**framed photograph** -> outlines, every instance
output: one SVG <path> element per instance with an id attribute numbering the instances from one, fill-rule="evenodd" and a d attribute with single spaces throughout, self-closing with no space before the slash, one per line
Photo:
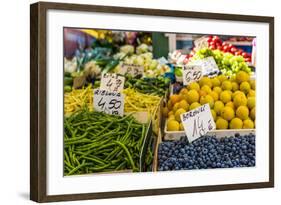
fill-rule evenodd
<path id="1" fill-rule="evenodd" d="M 46 202 L 170 194 L 260 188 L 274 187 L 274 17 L 133 8 L 40 2 L 30 5 L 30 122 L 30 197 L 33 201 Z"/>

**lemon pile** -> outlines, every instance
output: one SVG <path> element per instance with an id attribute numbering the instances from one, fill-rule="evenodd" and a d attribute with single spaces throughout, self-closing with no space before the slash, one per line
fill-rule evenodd
<path id="1" fill-rule="evenodd" d="M 183 131 L 183 126 L 180 117 L 181 114 L 207 103 L 210 105 L 212 115 L 216 124 L 216 129 L 251 129 L 255 128 L 255 113 L 256 106 L 255 93 L 256 85 L 255 80 L 251 80 L 249 74 L 243 71 L 240 71 L 229 80 L 224 74 L 213 78 L 204 77 L 198 82 L 193 82 L 186 87 L 182 88 L 179 94 L 175 94 L 171 95 L 166 105 L 163 109 L 163 114 L 167 119 L 167 131 Z"/>

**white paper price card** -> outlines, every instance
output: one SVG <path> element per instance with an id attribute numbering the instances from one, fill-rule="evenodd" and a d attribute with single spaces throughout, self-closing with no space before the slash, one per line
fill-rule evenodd
<path id="1" fill-rule="evenodd" d="M 183 124 L 186 135 L 189 141 L 190 142 L 191 142 L 199 138 L 207 133 L 211 130 L 213 130 L 217 127 L 213 119 L 210 108 L 209 104 L 205 104 L 201 106 L 188 112 L 182 114 L 181 116 L 181 120 Z"/>
<path id="2" fill-rule="evenodd" d="M 188 85 L 192 82 L 198 81 L 203 77 L 202 68 L 200 66 L 196 65 L 186 65 L 184 66 L 183 67 L 183 83 L 184 85 Z"/>
<path id="3" fill-rule="evenodd" d="M 203 75 L 207 75 L 211 73 L 219 71 L 219 69 L 214 58 L 211 56 L 209 57 L 195 61 L 194 64 L 202 67 L 202 69 Z"/>
<path id="4" fill-rule="evenodd" d="M 94 92 L 94 109 L 95 111 L 104 112 L 108 114 L 114 115 L 118 115 L 123 116 L 124 112 L 124 95 L 119 92 L 113 92 L 105 90 L 97 89 L 95 89 Z"/>
<path id="5" fill-rule="evenodd" d="M 124 83 L 125 79 L 123 76 L 120 76 L 115 73 L 102 73 L 100 89 L 102 90 L 106 90 L 114 92 L 118 92 L 122 91 L 124 87 Z"/>
<path id="6" fill-rule="evenodd" d="M 197 39 L 194 41 L 194 43 L 195 47 L 199 50 L 203 48 L 207 48 L 208 46 L 208 38 L 205 36 L 202 37 Z"/>
<path id="7" fill-rule="evenodd" d="M 123 63 L 121 67 L 121 74 L 126 75 L 124 74 L 128 74 L 134 77 L 138 75 L 143 75 L 144 69 L 144 67 L 139 65 L 131 64 L 129 64 Z"/>

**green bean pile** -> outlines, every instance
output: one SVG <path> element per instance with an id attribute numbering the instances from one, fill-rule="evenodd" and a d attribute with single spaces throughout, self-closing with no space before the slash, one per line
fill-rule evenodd
<path id="1" fill-rule="evenodd" d="M 64 119 L 64 175 L 70 175 L 83 174 L 101 172 L 106 172 L 131 169 L 135 172 L 140 171 L 140 155 L 147 128 L 147 124 L 140 124 L 130 115 L 123 117 L 105 114 L 100 112 L 90 111 L 84 109 Z"/>

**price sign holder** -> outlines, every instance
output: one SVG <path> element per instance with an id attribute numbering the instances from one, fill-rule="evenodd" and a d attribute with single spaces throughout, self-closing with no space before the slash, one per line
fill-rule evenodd
<path id="1" fill-rule="evenodd" d="M 124 63 L 121 66 L 121 70 L 120 74 L 124 75 L 127 74 L 131 75 L 133 77 L 140 75 L 143 75 L 144 69 L 144 67 L 139 65 L 132 64 L 128 64 Z"/>
<path id="2" fill-rule="evenodd" d="M 213 130 L 217 127 L 213 119 L 210 108 L 209 104 L 205 104 L 201 106 L 188 112 L 182 114 L 181 116 L 181 120 L 183 124 L 185 132 L 189 142 L 191 142 L 199 138 L 207 133 L 211 130 Z"/>
<path id="3" fill-rule="evenodd" d="M 98 89 L 94 89 L 94 110 L 101 112 L 104 112 L 108 114 L 115 115 L 123 116 L 124 112 L 124 98 L 125 98 L 123 94 L 118 92 L 113 92 L 105 90 Z"/>
<path id="4" fill-rule="evenodd" d="M 203 76 L 202 68 L 200 66 L 196 65 L 186 65 L 182 67 L 183 71 L 182 70 L 183 76 L 183 83 L 184 85 L 188 85 L 193 82 L 199 81 Z"/>
<path id="5" fill-rule="evenodd" d="M 118 75 L 115 73 L 102 73 L 101 83 L 100 88 L 101 90 L 105 90 L 115 92 L 121 92 L 123 90 L 124 86 L 125 77 Z"/>

